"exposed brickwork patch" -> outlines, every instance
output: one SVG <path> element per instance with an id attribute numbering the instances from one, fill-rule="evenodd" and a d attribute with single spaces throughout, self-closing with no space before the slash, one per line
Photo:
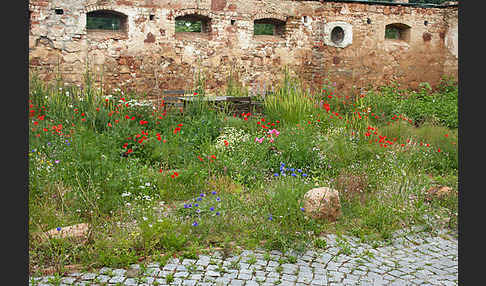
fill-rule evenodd
<path id="1" fill-rule="evenodd" d="M 145 40 L 143 41 L 146 43 L 154 43 L 155 41 L 155 36 L 151 33 L 149 32 L 147 35 Z"/>

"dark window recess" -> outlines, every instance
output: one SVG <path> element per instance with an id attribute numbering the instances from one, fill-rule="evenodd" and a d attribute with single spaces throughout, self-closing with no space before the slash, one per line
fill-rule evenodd
<path id="1" fill-rule="evenodd" d="M 308 17 L 307 16 L 303 16 L 303 21 L 304 23 L 308 23 Z"/>
<path id="2" fill-rule="evenodd" d="M 206 33 L 210 33 L 210 18 L 205 16 L 192 14 L 190 15 L 180 16 L 175 18 L 175 32 L 187 32 Z"/>
<path id="3" fill-rule="evenodd" d="M 344 37 L 344 31 L 342 27 L 336 26 L 338 27 L 334 27 L 331 32 L 331 41 L 336 44 L 340 44 L 343 41 Z"/>
<path id="4" fill-rule="evenodd" d="M 285 33 L 285 22 L 277 19 L 260 19 L 254 21 L 254 35 L 270 35 L 279 36 L 283 37 Z"/>
<path id="5" fill-rule="evenodd" d="M 371 24 L 371 22 L 372 22 L 370 18 L 367 18 L 367 24 Z"/>
<path id="6" fill-rule="evenodd" d="M 424 22 L 425 27 L 426 26 L 428 25 L 428 21 L 426 19 Z"/>
<path id="7" fill-rule="evenodd" d="M 153 19 L 154 21 L 155 15 L 151 14 L 150 16 L 149 14 L 149 18 L 152 22 Z"/>
<path id="8" fill-rule="evenodd" d="M 57 8 L 56 10 L 55 8 L 55 12 L 58 16 L 59 15 L 65 14 L 64 13 L 63 9 L 61 9 Z"/>
<path id="9" fill-rule="evenodd" d="M 410 26 L 400 23 L 395 23 L 387 25 L 386 24 L 385 31 L 385 39 L 393 39 L 398 40 L 409 41 L 410 35 Z"/>
<path id="10" fill-rule="evenodd" d="M 127 27 L 127 16 L 121 13 L 113 11 L 105 10 L 97 10 L 99 11 L 94 11 L 87 13 L 87 23 L 86 28 L 89 30 L 97 30 L 118 31 L 126 31 Z"/>
<path id="11" fill-rule="evenodd" d="M 236 21 L 237 20 L 232 19 L 231 21 L 231 25 L 234 25 Z"/>

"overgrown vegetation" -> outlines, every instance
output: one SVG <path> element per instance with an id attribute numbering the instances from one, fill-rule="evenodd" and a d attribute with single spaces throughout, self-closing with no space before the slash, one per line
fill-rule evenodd
<path id="1" fill-rule="evenodd" d="M 416 93 L 391 86 L 372 89 L 362 94 L 337 94 L 329 81 L 317 94 L 304 91 L 297 80 L 288 75 L 272 94 L 266 97 L 263 114 L 244 113 L 231 115 L 217 110 L 203 100 L 194 102 L 184 113 L 156 110 L 133 95 L 117 90 L 103 93 L 90 85 L 89 75 L 84 89 L 47 85 L 31 75 L 29 101 L 29 257 L 31 272 L 54 265 L 60 274 L 68 264 L 82 264 L 88 267 L 123 267 L 138 261 L 165 260 L 174 254 L 190 258 L 214 246 L 229 251 L 239 246 L 247 248 L 262 246 L 272 249 L 303 249 L 308 246 L 327 247 L 319 235 L 326 233 L 350 233 L 364 240 L 388 239 L 394 230 L 421 224 L 431 230 L 441 227 L 457 228 L 457 83 L 445 79 L 438 90 L 432 91 L 426 83 Z M 304 214 L 302 198 L 307 191 L 318 186 L 333 187 L 341 193 L 342 215 L 336 222 L 314 220 Z M 43 231 L 86 222 L 91 226 L 88 239 L 41 239 Z M 426 192 L 429 187 L 448 185 L 454 191 L 443 199 L 428 200 Z M 244 91 L 235 88 L 230 91 L 234 95 Z"/>

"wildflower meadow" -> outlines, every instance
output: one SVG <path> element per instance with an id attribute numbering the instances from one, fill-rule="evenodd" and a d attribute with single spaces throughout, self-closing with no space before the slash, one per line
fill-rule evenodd
<path id="1" fill-rule="evenodd" d="M 458 145 L 457 83 L 445 78 L 434 91 L 426 82 L 416 91 L 402 89 L 397 85 L 370 88 L 366 91 L 338 94 L 330 81 L 312 92 L 300 86 L 299 81 L 289 75 L 263 98 L 263 112 L 232 112 L 215 108 L 205 100 L 194 100 L 182 113 L 177 110 L 165 110 L 136 94 L 117 89 L 108 91 L 95 88 L 88 80 L 83 87 L 44 83 L 31 74 L 28 105 L 29 115 L 29 265 L 32 273 L 52 266 L 61 273 L 70 265 L 81 265 L 85 268 L 124 267 L 133 263 L 155 261 L 166 264 L 168 258 L 177 256 L 190 258 L 213 249 L 229 252 L 258 247 L 283 250 L 292 249 L 299 251 L 323 245 L 318 236 L 326 233 L 351 234 L 365 241 L 388 240 L 394 230 L 421 225 L 427 232 L 442 228 L 457 228 Z M 305 214 L 303 195 L 311 189 L 324 186 L 339 190 L 343 214 L 334 222 L 313 219 Z M 87 223 L 90 229 L 86 238 L 45 238 L 42 234 L 51 229 L 60 229 L 80 223 Z M 453 191 L 441 199 L 428 199 L 427 190 L 435 186 L 449 186 Z M 245 95 L 245 87 L 231 88 L 231 95 Z M 230 90 L 221 89 L 221 94 L 226 95 Z M 202 99 L 206 95 L 200 91 L 197 95 Z"/>

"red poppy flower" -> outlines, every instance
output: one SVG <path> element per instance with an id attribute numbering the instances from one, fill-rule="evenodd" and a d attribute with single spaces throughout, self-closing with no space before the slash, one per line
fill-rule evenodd
<path id="1" fill-rule="evenodd" d="M 109 121 L 108 126 L 111 127 L 112 127 L 112 125 Z"/>
<path id="2" fill-rule="evenodd" d="M 224 140 L 225 147 L 226 146 L 230 145 L 228 144 L 230 143 L 226 140 Z"/>

